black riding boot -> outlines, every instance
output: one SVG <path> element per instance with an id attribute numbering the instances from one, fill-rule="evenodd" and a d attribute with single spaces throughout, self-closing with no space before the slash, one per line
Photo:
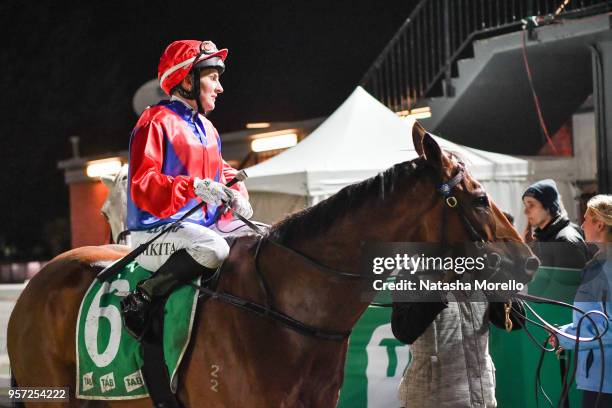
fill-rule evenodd
<path id="1" fill-rule="evenodd" d="M 202 275 L 206 278 L 210 277 L 215 271 L 215 269 L 206 268 L 192 258 L 184 248 L 172 254 L 169 258 L 150 278 L 139 283 L 135 291 L 126 296 L 121 302 L 121 308 L 124 325 L 129 334 L 140 340 L 146 332 L 152 312 L 174 289 L 185 284 Z"/>

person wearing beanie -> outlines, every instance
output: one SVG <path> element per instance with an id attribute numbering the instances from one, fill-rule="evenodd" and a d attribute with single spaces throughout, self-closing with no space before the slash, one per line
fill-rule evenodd
<path id="1" fill-rule="evenodd" d="M 590 251 L 584 239 L 584 235 L 580 227 L 570 222 L 562 209 L 560 197 L 556 184 L 553 179 L 545 179 L 532 184 L 523 194 L 522 199 L 524 206 L 524 212 L 527 217 L 529 225 L 534 226 L 533 240 L 530 244 L 534 252 L 540 259 L 542 266 L 582 269 L 590 257 Z"/>

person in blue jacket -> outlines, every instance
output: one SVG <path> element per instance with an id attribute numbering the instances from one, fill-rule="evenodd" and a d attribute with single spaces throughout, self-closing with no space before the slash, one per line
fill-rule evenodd
<path id="1" fill-rule="evenodd" d="M 589 314 L 592 320 L 584 318 L 580 324 L 581 313 L 574 311 L 572 323 L 565 325 L 560 328 L 564 333 L 575 337 L 580 325 L 579 338 L 591 338 L 605 331 L 607 321 L 611 328 L 601 337 L 604 352 L 602 357 L 598 341 L 590 341 L 580 342 L 578 348 L 578 357 L 576 371 L 576 382 L 577 388 L 583 390 L 583 407 L 595 407 L 602 379 L 601 372 L 603 366 L 603 382 L 602 393 L 599 399 L 598 407 L 612 407 L 612 321 L 609 316 L 612 311 L 612 254 L 610 245 L 612 241 L 612 195 L 597 195 L 589 201 L 582 226 L 587 241 L 597 245 L 599 250 L 596 255 L 585 267 L 582 272 L 581 281 L 574 300 L 574 305 L 585 312 L 596 310 L 604 314 Z M 575 350 L 577 341 L 559 335 L 557 337 L 560 347 L 567 350 Z M 551 335 L 551 343 L 556 344 L 555 340 Z"/>

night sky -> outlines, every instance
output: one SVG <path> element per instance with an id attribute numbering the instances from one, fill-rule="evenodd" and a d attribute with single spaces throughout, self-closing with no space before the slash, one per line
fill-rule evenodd
<path id="1" fill-rule="evenodd" d="M 221 80 L 226 92 L 218 99 L 216 110 L 209 116 L 221 133 L 244 128 L 245 122 L 298 120 L 328 115 L 347 97 L 379 53 L 408 16 L 416 1 L 399 0 L 371 1 L 260 1 L 251 3 L 232 1 L 185 1 L 181 2 L 129 1 L 70 2 L 58 1 L 5 1 L 0 4 L 0 22 L 4 43 L 0 49 L 2 98 L 0 132 L 3 141 L 2 158 L 0 229 L 0 259 L 36 259 L 51 256 L 68 243 L 68 190 L 56 162 L 71 157 L 70 135 L 81 137 L 81 155 L 88 155 L 127 149 L 131 129 L 137 119 L 132 107 L 132 95 L 142 84 L 156 76 L 158 59 L 165 46 L 175 39 L 205 39 L 214 41 L 219 48 L 228 48 L 227 69 Z"/>

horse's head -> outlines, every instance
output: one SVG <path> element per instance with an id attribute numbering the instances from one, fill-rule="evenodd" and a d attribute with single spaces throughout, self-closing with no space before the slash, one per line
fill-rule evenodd
<path id="1" fill-rule="evenodd" d="M 124 233 L 127 229 L 126 225 L 127 207 L 127 189 L 128 165 L 123 165 L 117 176 L 102 176 L 101 180 L 110 191 L 101 209 L 102 214 L 110 224 L 112 237 L 115 243 L 126 243 L 126 237 Z"/>
<path id="2" fill-rule="evenodd" d="M 471 241 L 479 244 L 488 255 L 489 268 L 523 283 L 530 282 L 540 263 L 503 213 L 477 180 L 472 177 L 463 164 L 455 155 L 443 151 L 433 137 L 426 132 L 420 124 L 415 123 L 413 130 L 413 142 L 429 180 L 434 186 L 428 186 L 421 195 L 426 202 L 433 203 L 433 209 L 423 213 L 421 239 L 425 242 L 443 242 L 451 244 Z"/>

